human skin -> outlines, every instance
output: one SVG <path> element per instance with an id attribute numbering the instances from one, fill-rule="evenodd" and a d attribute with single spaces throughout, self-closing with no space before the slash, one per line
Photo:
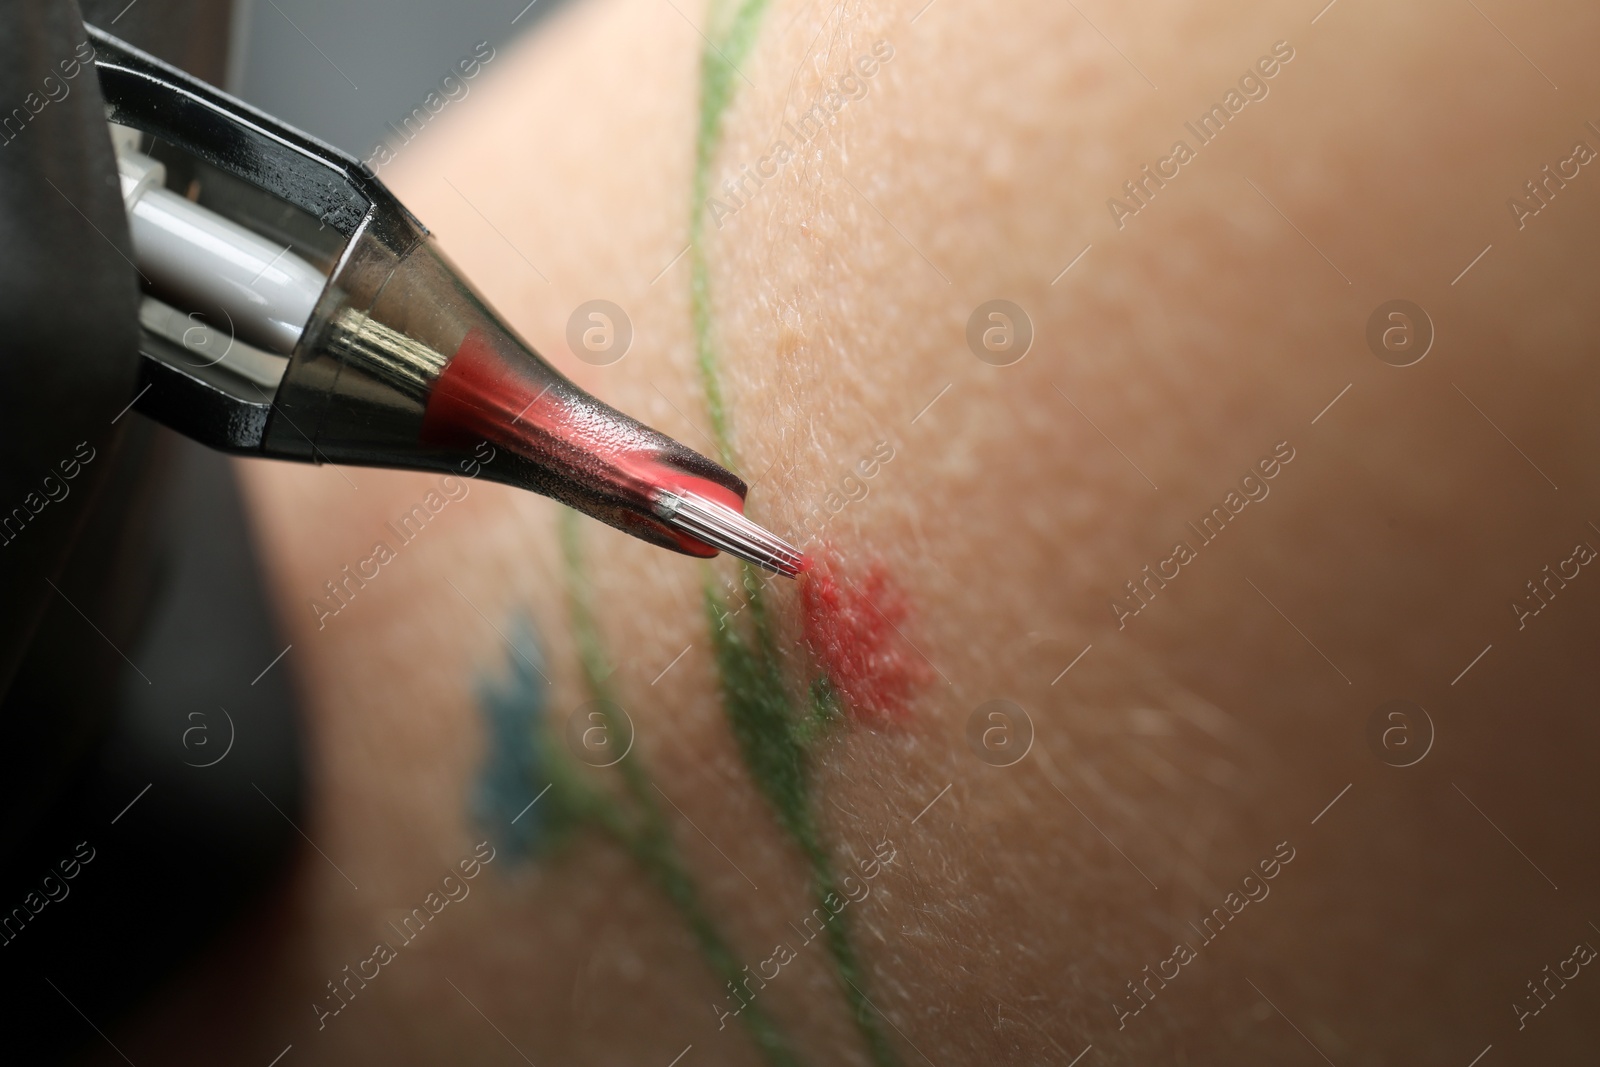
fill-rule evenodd
<path id="1" fill-rule="evenodd" d="M 1600 615 L 1586 565 L 1534 616 L 1509 607 L 1585 541 L 1598 546 L 1594 269 L 1599 180 L 1586 165 L 1521 229 L 1505 201 L 1583 140 L 1600 148 L 1593 6 L 1505 7 L 1167 3 L 1135 11 L 1053 4 L 771 5 L 741 60 L 710 171 L 714 187 L 756 160 L 844 69 L 885 40 L 894 54 L 795 161 L 686 255 L 701 96 L 704 11 L 646 0 L 599 0 L 570 8 L 502 59 L 382 175 L 517 330 L 583 387 L 709 455 L 716 452 L 691 315 L 692 263 L 705 264 L 716 371 L 753 517 L 789 534 L 881 440 L 895 453 L 819 537 L 843 575 L 884 574 L 907 607 L 886 653 L 921 677 L 902 709 L 855 707 L 809 750 L 809 796 L 828 852 L 844 868 L 888 839 L 897 856 L 844 913 L 876 1020 L 899 1063 L 1082 1062 L 1469 1063 L 1569 1062 L 1597 1036 L 1590 978 L 1528 990 L 1599 932 L 1585 903 L 1596 888 L 1592 640 Z M 275 910 L 118 1037 L 136 1063 L 195 1047 L 269 1057 L 291 1041 L 296 1062 L 517 1062 L 669 1064 L 767 1062 L 742 1025 L 717 1026 L 726 991 L 679 912 L 630 851 L 595 831 L 527 860 L 503 850 L 426 935 L 319 1031 L 312 1003 L 488 831 L 468 809 L 489 745 L 474 679 L 506 675 L 513 619 L 535 620 L 556 723 L 593 696 L 580 671 L 555 504 L 479 482 L 321 629 L 310 602 L 437 478 L 260 464 L 242 468 L 306 695 L 312 778 L 308 851 Z M 577 530 L 613 698 L 627 710 L 677 852 L 740 963 L 761 961 L 813 907 L 807 858 L 780 826 L 729 729 L 702 595 L 739 572 L 663 552 L 584 519 Z M 869 1063 L 833 958 L 809 945 L 755 998 L 803 1063 Z M 1120 229 L 1106 203 L 1281 40 L 1294 50 L 1256 99 Z M 1376 359 L 1364 337 L 1372 310 L 1397 297 L 1427 308 L 1438 336 L 1424 360 L 1402 369 Z M 635 332 L 628 355 L 607 368 L 576 361 L 563 340 L 572 309 L 598 296 L 624 307 Z M 967 347 L 968 316 L 995 296 L 1025 308 L 1036 338 L 1020 363 L 994 368 Z M 1019 763 L 993 767 L 968 741 L 975 709 L 997 698 L 1024 708 L 1035 738 Z M 800 580 L 764 592 L 796 692 L 823 668 L 802 639 Z M 1190 529 L 1273 452 L 1292 455 L 1211 544 Z M 1110 606 L 1179 540 L 1196 554 L 1131 617 Z M 1208 942 L 1196 927 L 1253 873 L 1269 890 Z M 1434 742 L 1416 715 L 1374 748 L 1367 721 L 1393 698 L 1427 708 Z M 1144 983 L 1181 942 L 1198 950 L 1170 981 Z M 1258 865 L 1293 850 L 1269 882 Z"/>

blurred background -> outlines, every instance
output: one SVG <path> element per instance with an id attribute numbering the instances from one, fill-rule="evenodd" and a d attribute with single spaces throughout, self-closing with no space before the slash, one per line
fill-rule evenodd
<path id="1" fill-rule="evenodd" d="M 231 5 L 224 86 L 229 92 L 364 160 L 381 140 L 397 140 L 394 131 L 455 66 L 482 41 L 498 49 L 545 17 L 561 0 L 456 0 L 447 4 L 431 0 L 355 0 L 334 4 L 318 0 L 237 0 Z"/>

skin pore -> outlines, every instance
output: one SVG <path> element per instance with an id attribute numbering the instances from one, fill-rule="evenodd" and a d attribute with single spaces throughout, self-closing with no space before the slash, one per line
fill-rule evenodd
<path id="1" fill-rule="evenodd" d="M 306 856 L 274 907 L 115 1038 L 136 1063 L 199 1047 L 266 1063 L 291 1041 L 295 1062 L 862 1063 L 1110 1062 L 1449 1063 L 1563 1063 L 1593 1043 L 1592 991 L 1561 968 L 1592 930 L 1595 724 L 1584 703 L 1598 607 L 1574 544 L 1596 544 L 1595 230 L 1600 198 L 1588 169 L 1528 191 L 1582 139 L 1600 148 L 1592 9 L 1370 5 L 1058 5 L 728 3 L 706 10 L 642 0 L 574 4 L 488 70 L 472 95 L 383 174 L 515 328 L 586 389 L 740 472 L 755 519 L 808 544 L 820 568 L 793 584 L 661 552 L 529 495 L 475 481 L 329 619 L 308 604 L 438 479 L 247 464 L 246 483 L 306 695 L 313 782 Z M 486 839 L 498 855 L 375 980 L 329 993 L 386 929 Z M 1365 338 L 1374 308 L 1399 297 L 1425 307 L 1436 335 L 1425 359 L 1405 368 L 1376 359 Z M 597 297 L 625 309 L 635 338 L 623 360 L 596 368 L 566 351 L 567 316 Z M 1026 310 L 1033 344 L 1021 361 L 996 367 L 968 347 L 974 309 L 1000 298 Z M 1397 742 L 1373 713 L 1396 698 L 1427 708 L 1434 743 L 1413 767 L 1390 766 Z M 603 769 L 580 760 L 571 731 L 627 737 L 628 756 Z M 320 1028 L 312 1003 L 343 1004 Z"/>

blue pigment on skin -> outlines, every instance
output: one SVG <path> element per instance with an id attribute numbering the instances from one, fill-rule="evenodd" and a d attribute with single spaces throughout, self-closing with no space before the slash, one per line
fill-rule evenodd
<path id="1" fill-rule="evenodd" d="M 540 675 L 545 663 L 534 622 L 524 614 L 512 620 L 507 636 L 515 651 L 506 656 L 504 677 L 484 676 L 477 681 L 477 703 L 484 723 L 486 750 L 473 790 L 471 813 L 493 843 L 515 859 L 532 859 L 544 849 L 560 824 L 565 791 L 551 786 L 560 771 L 552 765 L 554 739 L 549 728 L 546 714 L 552 686 Z"/>
<path id="2" fill-rule="evenodd" d="M 649 777 L 638 754 L 632 754 L 618 768 L 625 788 L 618 796 L 595 788 L 571 759 L 549 714 L 553 690 L 545 675 L 545 663 L 533 620 L 523 613 L 513 618 L 506 628 L 510 649 L 501 672 L 479 677 L 475 690 L 485 729 L 486 752 L 471 794 L 470 812 L 496 846 L 520 861 L 548 856 L 579 829 L 595 830 L 622 845 L 649 875 L 686 922 L 714 974 L 730 989 L 748 978 L 687 869 L 649 787 Z M 562 540 L 567 561 L 573 632 L 586 687 L 595 700 L 611 700 L 605 680 L 611 673 L 599 641 L 578 556 L 575 512 L 563 511 Z M 802 1067 L 787 1038 L 761 1006 L 746 1004 L 736 1015 L 772 1067 Z"/>

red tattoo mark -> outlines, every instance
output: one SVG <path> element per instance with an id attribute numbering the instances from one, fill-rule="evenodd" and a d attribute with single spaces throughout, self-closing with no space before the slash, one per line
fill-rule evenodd
<path id="1" fill-rule="evenodd" d="M 906 720 L 911 697 L 929 680 L 927 664 L 898 630 L 909 617 L 909 605 L 881 563 L 873 563 L 857 578 L 848 577 L 836 555 L 825 552 L 810 556 L 801 581 L 805 640 L 810 651 L 858 720 L 881 725 Z"/>

